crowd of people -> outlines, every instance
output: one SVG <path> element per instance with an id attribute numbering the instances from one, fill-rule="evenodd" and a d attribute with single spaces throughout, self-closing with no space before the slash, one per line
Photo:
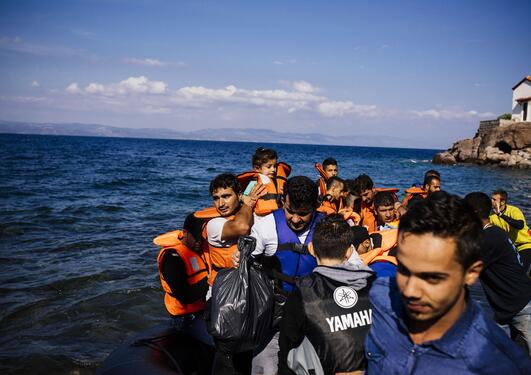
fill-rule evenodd
<path id="1" fill-rule="evenodd" d="M 161 246 L 158 262 L 166 309 L 172 318 L 174 327 L 208 347 L 218 347 L 206 328 L 205 317 L 211 288 L 219 270 L 239 266 L 238 238 L 249 235 L 257 241 L 251 258 L 265 269 L 274 282 L 281 318 L 258 348 L 252 351 L 229 353 L 216 349 L 211 374 L 408 374 L 417 373 L 448 374 L 531 374 L 531 368 L 531 237 L 523 213 L 509 204 L 506 191 L 498 190 L 489 196 L 482 192 L 472 192 L 463 198 L 442 191 L 440 174 L 434 170 L 426 171 L 422 185 L 408 188 L 401 202 L 398 198 L 398 189 L 376 187 L 369 175 L 363 174 L 353 179 L 340 178 L 338 162 L 331 157 L 314 165 L 320 177 L 315 181 L 305 176 L 291 176 L 291 166 L 279 161 L 275 150 L 259 147 L 252 157 L 252 169 L 237 176 L 226 173 L 217 176 L 209 183 L 213 206 L 188 214 L 180 231 L 160 236 L 154 242 Z M 485 311 L 470 295 L 469 289 L 479 279 L 492 312 Z M 510 336 L 505 333 L 501 326 L 509 326 Z"/>

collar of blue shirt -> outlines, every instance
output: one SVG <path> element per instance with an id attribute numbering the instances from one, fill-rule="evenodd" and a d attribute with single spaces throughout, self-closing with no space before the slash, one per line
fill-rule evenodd
<path id="1" fill-rule="evenodd" d="M 426 342 L 417 346 L 424 347 L 432 347 L 452 357 L 456 357 L 460 351 L 467 335 L 472 326 L 474 319 L 479 312 L 479 308 L 476 302 L 469 297 L 468 290 L 466 293 L 467 305 L 465 311 L 453 326 L 439 339 Z M 402 301 L 393 298 L 392 309 L 396 319 L 398 320 L 401 330 L 408 338 L 413 345 L 414 345 L 409 336 L 409 332 L 404 320 L 405 312 Z M 396 285 L 396 279 L 393 278 L 389 280 L 395 284 L 391 286 L 391 289 L 395 289 L 398 293 L 398 288 Z M 399 294 L 396 295 L 400 298 Z"/>

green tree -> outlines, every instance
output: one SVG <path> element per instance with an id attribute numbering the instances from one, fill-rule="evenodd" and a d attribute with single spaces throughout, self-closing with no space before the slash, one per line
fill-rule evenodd
<path id="1" fill-rule="evenodd" d="M 511 120 L 511 115 L 512 117 L 511 113 L 505 113 L 503 114 L 498 116 L 497 119 L 500 120 Z"/>

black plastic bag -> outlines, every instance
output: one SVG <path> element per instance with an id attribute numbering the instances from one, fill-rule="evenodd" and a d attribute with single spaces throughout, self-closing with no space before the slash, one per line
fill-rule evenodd
<path id="1" fill-rule="evenodd" d="M 240 263 L 238 268 L 224 269 L 217 274 L 212 290 L 212 297 L 210 303 L 210 312 L 207 324 L 209 333 L 214 337 L 218 350 L 227 353 L 235 353 L 252 350 L 259 346 L 262 340 L 268 336 L 271 330 L 275 299 L 273 291 L 273 281 L 261 270 L 253 264 L 251 254 L 256 245 L 256 240 L 252 237 L 240 237 L 237 248 L 240 252 Z"/>

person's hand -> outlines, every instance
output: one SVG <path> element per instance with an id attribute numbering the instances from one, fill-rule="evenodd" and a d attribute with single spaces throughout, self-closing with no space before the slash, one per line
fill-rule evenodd
<path id="1" fill-rule="evenodd" d="M 257 183 L 252 189 L 249 194 L 242 197 L 242 200 L 244 204 L 252 208 L 254 208 L 259 198 L 263 197 L 267 192 L 266 189 L 266 185 Z"/>
<path id="2" fill-rule="evenodd" d="M 404 207 L 401 203 L 402 202 L 395 202 L 394 207 L 397 214 L 397 219 L 399 219 L 407 212 L 407 208 Z"/>
<path id="3" fill-rule="evenodd" d="M 239 251 L 235 251 L 232 256 L 233 267 L 235 267 L 235 268 L 239 267 L 240 256 L 240 252 Z"/>

